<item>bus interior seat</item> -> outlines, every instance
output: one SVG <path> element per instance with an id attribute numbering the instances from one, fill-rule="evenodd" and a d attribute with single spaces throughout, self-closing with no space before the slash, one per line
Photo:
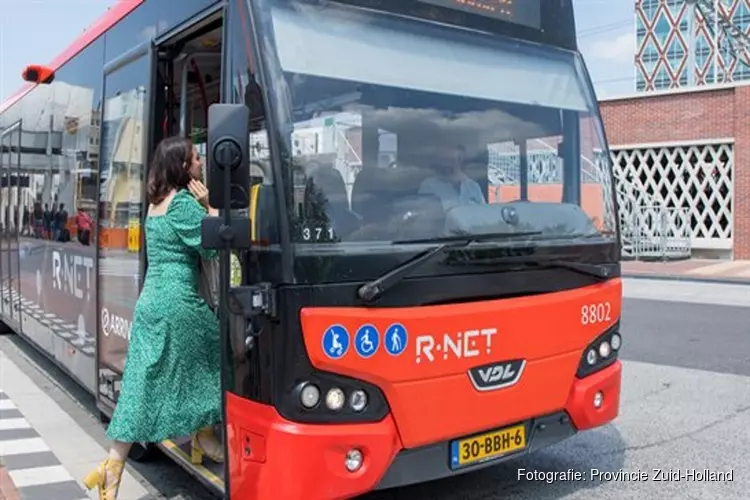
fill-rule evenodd
<path id="1" fill-rule="evenodd" d="M 329 222 L 337 236 L 345 237 L 360 226 L 360 218 L 350 209 L 345 182 L 340 172 L 331 166 L 323 165 L 309 171 L 307 179 L 305 193 L 305 204 L 308 210 L 312 212 L 307 215 L 313 219 L 321 217 L 323 211 L 330 221 L 317 221 L 321 223 Z"/>
<path id="2" fill-rule="evenodd" d="M 386 169 L 374 167 L 365 167 L 358 174 L 355 179 L 352 190 L 352 210 L 362 218 L 363 224 L 367 224 L 375 222 L 382 216 L 384 206 L 388 205 L 388 200 L 390 193 L 388 187 L 388 173 Z"/>

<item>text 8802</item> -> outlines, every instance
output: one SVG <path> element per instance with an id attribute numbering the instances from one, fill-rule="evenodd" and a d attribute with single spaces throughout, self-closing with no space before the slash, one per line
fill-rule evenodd
<path id="1" fill-rule="evenodd" d="M 581 307 L 581 325 L 597 324 L 611 321 L 611 304 L 608 302 L 600 302 L 602 303 L 586 304 Z"/>

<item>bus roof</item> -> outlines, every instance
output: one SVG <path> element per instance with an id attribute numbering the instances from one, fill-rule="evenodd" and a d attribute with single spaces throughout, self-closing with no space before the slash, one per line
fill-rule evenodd
<path id="1" fill-rule="evenodd" d="M 146 0 L 118 0 L 116 4 L 103 14 L 84 32 L 79 36 L 64 50 L 47 65 L 51 69 L 56 71 L 119 21 Z M 19 90 L 5 101 L 0 104 L 0 113 L 2 113 L 11 106 L 31 91 L 37 85 L 32 83 L 25 83 Z"/>

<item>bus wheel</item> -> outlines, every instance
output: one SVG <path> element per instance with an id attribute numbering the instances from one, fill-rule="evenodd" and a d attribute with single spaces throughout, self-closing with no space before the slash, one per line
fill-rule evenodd
<path id="1" fill-rule="evenodd" d="M 144 462 L 148 460 L 152 457 L 156 447 L 153 443 L 145 443 L 139 442 L 133 444 L 129 454 L 129 458 L 137 462 Z"/>

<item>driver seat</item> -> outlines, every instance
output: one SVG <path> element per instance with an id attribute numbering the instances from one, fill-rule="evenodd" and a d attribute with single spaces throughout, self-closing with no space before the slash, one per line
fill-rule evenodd
<path id="1" fill-rule="evenodd" d="M 319 166 L 309 173 L 306 181 L 305 196 L 306 217 L 314 224 L 318 224 L 332 228 L 336 236 L 340 237 L 348 235 L 359 226 L 359 218 L 350 210 L 346 186 L 341 173 L 331 166 Z"/>

